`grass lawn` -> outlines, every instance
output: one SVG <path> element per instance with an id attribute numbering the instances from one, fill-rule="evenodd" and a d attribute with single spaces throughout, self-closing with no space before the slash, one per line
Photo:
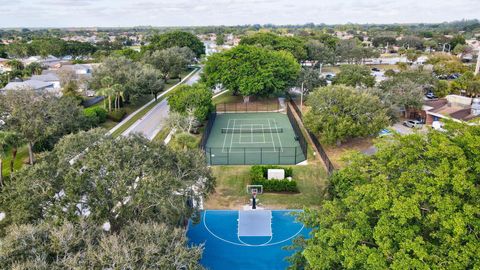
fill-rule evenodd
<path id="1" fill-rule="evenodd" d="M 243 97 L 239 96 L 233 96 L 231 90 L 230 90 L 225 93 L 213 99 L 213 104 L 215 105 L 225 103 L 238 103 L 243 102 Z"/>
<path id="2" fill-rule="evenodd" d="M 265 193 L 258 196 L 260 206 L 272 209 L 300 209 L 304 207 L 317 208 L 321 205 L 322 199 L 327 186 L 327 174 L 321 166 L 317 165 L 309 165 L 305 166 L 293 166 L 293 177 L 297 182 L 300 192 L 295 194 L 275 193 Z M 250 181 L 249 172 L 251 166 L 212 166 L 212 172 L 216 179 L 217 184 L 215 193 L 211 195 L 205 204 L 205 208 L 210 209 L 239 209 L 248 204 L 250 198 L 246 193 L 246 186 Z"/>

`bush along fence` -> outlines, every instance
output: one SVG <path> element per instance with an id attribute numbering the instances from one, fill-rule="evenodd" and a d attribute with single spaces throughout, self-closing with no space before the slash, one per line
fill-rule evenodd
<path id="1" fill-rule="evenodd" d="M 216 112 L 211 112 L 208 117 L 208 119 L 206 127 L 202 135 L 200 146 L 202 150 L 205 150 L 206 145 L 214 123 L 216 118 L 217 114 Z"/>
<path id="2" fill-rule="evenodd" d="M 335 168 L 333 164 L 329 158 L 326 152 L 318 139 L 315 134 L 314 134 L 307 129 L 305 128 L 306 131 L 308 135 L 313 143 L 317 153 L 318 153 L 323 162 L 324 163 L 329 174 L 332 174 L 335 170 Z M 303 117 L 301 110 L 299 109 L 297 104 L 292 100 L 290 100 L 290 104 L 293 108 L 301 120 Z"/>
<path id="3" fill-rule="evenodd" d="M 253 185 L 263 185 L 263 192 L 299 192 L 297 184 L 294 180 L 286 179 L 281 180 L 275 179 L 268 180 L 268 169 L 285 169 L 285 177 L 293 177 L 293 172 L 292 168 L 272 165 L 256 165 L 252 166 L 250 171 L 251 183 Z"/>

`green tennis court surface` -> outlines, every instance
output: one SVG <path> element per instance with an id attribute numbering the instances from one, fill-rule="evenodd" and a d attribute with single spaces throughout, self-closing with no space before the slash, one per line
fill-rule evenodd
<path id="1" fill-rule="evenodd" d="M 229 164 L 233 165 L 254 164 L 296 164 L 305 160 L 305 156 L 287 115 L 280 113 L 226 113 L 217 115 L 206 144 L 205 150 L 209 164 L 214 165 L 225 165 Z"/>

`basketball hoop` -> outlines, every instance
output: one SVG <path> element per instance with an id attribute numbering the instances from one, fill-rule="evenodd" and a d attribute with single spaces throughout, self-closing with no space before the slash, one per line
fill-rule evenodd
<path id="1" fill-rule="evenodd" d="M 263 192 L 263 185 L 247 185 L 247 193 L 253 196 L 251 197 L 252 205 L 252 209 L 256 209 L 257 202 L 256 199 L 257 194 L 262 194 Z"/>

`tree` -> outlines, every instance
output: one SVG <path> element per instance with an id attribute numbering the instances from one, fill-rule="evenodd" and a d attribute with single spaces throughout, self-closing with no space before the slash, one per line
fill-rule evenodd
<path id="1" fill-rule="evenodd" d="M 385 109 L 378 98 L 365 91 L 358 90 L 354 88 L 340 85 L 341 86 L 333 86 L 321 87 L 310 93 L 307 102 L 310 109 L 306 114 L 304 118 L 304 122 L 307 129 L 318 135 L 320 140 L 328 144 L 336 143 L 338 144 L 350 138 L 361 137 L 377 134 L 380 130 L 389 124 L 389 120 Z"/>
<path id="2" fill-rule="evenodd" d="M 135 78 L 137 87 L 145 94 L 151 94 L 156 101 L 158 94 L 164 90 L 165 84 L 161 72 L 150 65 L 144 65 L 141 70 L 138 71 Z"/>
<path id="3" fill-rule="evenodd" d="M 336 61 L 335 56 L 335 50 L 321 42 L 317 40 L 310 40 L 306 42 L 307 59 L 313 61 L 315 61 L 316 65 L 323 64 L 335 64 Z"/>
<path id="4" fill-rule="evenodd" d="M 37 62 L 32 62 L 25 67 L 24 72 L 26 76 L 39 75 L 42 73 L 43 68 L 41 64 Z"/>
<path id="5" fill-rule="evenodd" d="M 385 36 L 380 36 L 372 39 L 372 45 L 375 47 L 386 47 L 396 45 L 396 41 L 395 37 Z"/>
<path id="6" fill-rule="evenodd" d="M 465 38 L 461 35 L 455 35 L 450 41 L 449 43 L 452 49 L 453 49 L 458 45 L 462 45 L 466 44 Z"/>
<path id="7" fill-rule="evenodd" d="M 350 64 L 354 63 L 357 64 L 362 64 L 365 58 L 379 57 L 379 53 L 371 48 L 363 47 L 361 43 L 358 39 L 349 39 L 347 40 L 341 40 L 337 45 L 336 49 L 335 49 L 338 61 Z"/>
<path id="8" fill-rule="evenodd" d="M 76 99 L 81 100 L 81 97 L 78 91 L 78 85 L 76 81 L 72 80 L 73 81 L 69 81 L 62 89 L 62 92 L 64 96 L 67 96 L 72 97 Z"/>
<path id="9" fill-rule="evenodd" d="M 317 71 L 311 68 L 302 68 L 301 72 L 300 72 L 297 84 L 298 87 L 303 87 L 304 94 L 308 94 L 312 90 L 321 86 L 326 86 L 327 84 L 326 80 L 324 78 L 320 77 L 320 73 Z"/>
<path id="10" fill-rule="evenodd" d="M 383 141 L 377 145 L 378 151 L 375 155 L 357 155 L 350 158 L 348 167 L 333 175 L 330 182 L 330 196 L 319 210 L 307 210 L 302 219 L 313 231 L 300 254 L 305 260 L 305 269 L 476 269 L 480 264 L 478 254 L 480 247 L 477 235 L 480 226 L 478 221 L 480 191 L 478 184 L 478 164 L 480 156 L 478 145 L 480 137 L 480 128 L 473 126 L 451 123 L 445 127 L 447 132 L 432 131 L 426 135 L 417 134 L 404 136 L 396 136 Z"/>
<path id="11" fill-rule="evenodd" d="M 225 35 L 222 33 L 218 34 L 216 36 L 216 44 L 217 46 L 221 46 L 224 45 L 225 41 Z"/>
<path id="12" fill-rule="evenodd" d="M 139 89 L 136 84 L 135 76 L 140 68 L 141 70 L 140 64 L 132 61 L 124 57 L 107 57 L 99 67 L 94 70 L 91 82 L 90 84 L 92 88 L 97 90 L 101 89 L 106 90 L 103 88 L 107 87 L 103 80 L 105 77 L 109 77 L 108 81 L 112 81 L 107 84 L 111 86 L 110 87 L 117 84 L 121 87 L 127 101 L 132 97 L 137 97 L 143 94 L 143 90 Z"/>
<path id="13" fill-rule="evenodd" d="M 11 135 L 12 134 L 8 132 L 4 132 L 0 131 L 0 189 L 3 188 L 4 183 L 3 178 L 3 160 L 7 154 L 7 153 L 11 146 L 10 143 L 11 139 L 9 138 Z"/>
<path id="14" fill-rule="evenodd" d="M 144 62 L 150 64 L 161 72 L 163 78 L 165 83 L 171 78 L 179 77 L 180 72 L 187 69 L 188 65 L 192 63 L 195 56 L 193 52 L 189 48 L 185 47 L 172 47 L 166 49 L 155 51 L 151 53 L 146 53 L 144 56 Z"/>
<path id="15" fill-rule="evenodd" d="M 342 65 L 339 72 L 334 79 L 333 84 L 343 84 L 348 86 L 359 87 L 370 87 L 374 86 L 375 82 L 375 78 L 371 75 L 371 71 L 368 67 L 361 65 Z"/>
<path id="16" fill-rule="evenodd" d="M 120 232 L 133 221 L 163 223 L 174 227 L 184 225 L 186 220 L 198 213 L 198 201 L 212 191 L 214 183 L 202 153 L 194 150 L 180 153 L 174 152 L 162 144 L 151 142 L 139 136 L 113 138 L 104 136 L 105 130 L 94 130 L 65 136 L 55 145 L 54 149 L 41 157 L 35 165 L 24 168 L 15 174 L 11 184 L 3 191 L 0 210 L 6 213 L 6 218 L 0 225 L 34 223 L 41 221 L 60 223 L 65 221 L 76 223 L 83 221 L 98 226 L 108 222 L 112 232 Z"/>
<path id="17" fill-rule="evenodd" d="M 168 103 L 172 111 L 187 115 L 190 111 L 197 120 L 201 121 L 205 120 L 210 112 L 213 108 L 212 99 L 212 91 L 207 87 L 203 84 L 195 84 L 191 86 L 189 85 L 180 85 L 176 93 L 168 98 Z"/>
<path id="18" fill-rule="evenodd" d="M 82 110 L 78 105 L 78 101 L 67 97 L 63 98 L 59 98 L 47 93 L 38 93 L 32 90 L 26 89 L 10 91 L 0 97 L 1 106 L 9 116 L 6 120 L 5 128 L 10 131 L 17 133 L 28 142 L 30 164 L 34 164 L 33 145 L 46 139 L 52 139 L 55 141 L 60 136 L 80 129 L 84 123 L 84 116 Z"/>
<path id="19" fill-rule="evenodd" d="M 186 47 L 190 48 L 195 54 L 198 59 L 202 54 L 205 54 L 205 47 L 198 37 L 190 33 L 181 31 L 173 31 L 158 35 L 153 36 L 150 40 L 150 44 L 142 47 L 142 52 L 161 50 L 170 48 L 177 47 L 181 48 Z"/>
<path id="20" fill-rule="evenodd" d="M 220 84 L 238 94 L 242 94 L 247 102 L 249 96 L 269 96 L 278 95 L 284 92 L 295 83 L 300 70 L 300 66 L 292 55 L 288 52 L 280 51 L 279 52 L 253 46 L 243 46 L 241 45 L 225 52 L 215 54 L 209 57 L 205 65 L 203 75 L 203 79 L 207 84 L 210 87 Z"/>
<path id="21" fill-rule="evenodd" d="M 449 90 L 449 85 L 448 81 L 444 80 L 438 80 L 434 87 L 433 92 L 437 97 L 444 97 L 450 93 Z"/>
<path id="22" fill-rule="evenodd" d="M 15 225 L 7 228 L 7 234 L 0 242 L 2 246 L 0 253 L 0 267 L 4 269 L 105 269 L 202 269 L 198 261 L 201 257 L 202 246 L 188 246 L 184 230 L 179 228 L 173 228 L 165 224 L 152 222 L 142 223 L 134 221 L 117 234 L 103 231 L 98 227 L 81 222 L 77 224 L 67 222 L 58 226 L 54 224 L 42 223 L 35 225 Z"/>
<path id="23" fill-rule="evenodd" d="M 299 61 L 306 60 L 307 54 L 304 44 L 302 40 L 295 37 L 285 37 L 276 35 L 272 33 L 259 32 L 252 35 L 246 36 L 241 39 L 240 44 L 243 45 L 255 45 L 279 51 L 279 50 L 288 51 Z"/>

